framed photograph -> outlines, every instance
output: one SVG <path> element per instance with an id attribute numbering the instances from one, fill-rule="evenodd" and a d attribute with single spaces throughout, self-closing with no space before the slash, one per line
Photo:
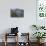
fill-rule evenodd
<path id="1" fill-rule="evenodd" d="M 46 0 L 37 0 L 36 7 L 37 12 L 36 15 L 36 24 L 41 25 L 45 25 L 46 21 Z"/>
<path id="2" fill-rule="evenodd" d="M 24 17 L 24 10 L 22 9 L 11 9 L 11 17 Z"/>
<path id="3" fill-rule="evenodd" d="M 37 0 L 37 14 L 40 18 L 43 17 L 43 18 L 46 17 L 46 0 Z"/>

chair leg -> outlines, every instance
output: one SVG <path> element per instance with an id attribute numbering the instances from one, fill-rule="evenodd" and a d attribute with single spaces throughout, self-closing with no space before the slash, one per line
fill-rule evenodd
<path id="1" fill-rule="evenodd" d="M 4 43 L 5 41 L 5 46 L 7 46 L 7 34 L 5 34 L 5 40 Z"/>
<path id="2" fill-rule="evenodd" d="M 5 46 L 7 46 L 7 42 L 5 40 Z"/>

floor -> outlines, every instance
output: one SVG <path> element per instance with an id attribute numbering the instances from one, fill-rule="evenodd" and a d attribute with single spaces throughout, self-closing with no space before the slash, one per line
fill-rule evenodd
<path id="1" fill-rule="evenodd" d="M 29 46 L 37 46 L 37 43 L 32 43 L 34 42 L 30 43 L 31 45 Z M 15 43 L 8 43 L 8 46 L 15 46 Z M 0 46 L 4 46 L 4 45 L 3 41 L 2 44 L 0 41 Z M 46 43 L 43 43 L 45 44 L 40 46 L 46 46 Z M 26 45 L 22 45 L 20 46 L 24 46 Z"/>

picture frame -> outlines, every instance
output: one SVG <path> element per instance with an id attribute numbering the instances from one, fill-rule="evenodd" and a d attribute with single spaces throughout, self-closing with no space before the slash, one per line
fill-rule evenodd
<path id="1" fill-rule="evenodd" d="M 20 9 L 16 8 L 18 9 L 11 9 L 11 17 L 24 17 L 24 9 Z"/>

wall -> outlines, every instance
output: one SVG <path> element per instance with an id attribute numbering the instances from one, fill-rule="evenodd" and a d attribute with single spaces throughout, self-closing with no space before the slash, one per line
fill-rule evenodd
<path id="1" fill-rule="evenodd" d="M 36 0 L 0 0 L 0 34 L 2 34 L 6 32 L 10 32 L 8 29 L 12 27 L 14 27 L 18 26 L 19 28 L 19 32 L 30 32 L 30 35 L 32 35 L 31 31 L 32 33 L 32 31 L 30 27 L 32 24 L 36 24 Z M 10 9 L 14 9 L 17 8 L 24 9 L 24 18 L 11 18 L 10 15 Z"/>

